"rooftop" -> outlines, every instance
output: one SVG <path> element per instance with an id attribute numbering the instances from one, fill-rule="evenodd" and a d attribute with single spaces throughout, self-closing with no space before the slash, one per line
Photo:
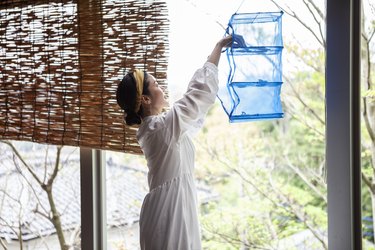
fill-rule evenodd
<path id="1" fill-rule="evenodd" d="M 18 167 L 16 163 L 16 167 L 10 166 L 3 168 L 0 174 L 0 226 L 0 237 L 9 240 L 18 240 L 17 233 L 21 227 L 23 241 L 31 240 L 40 237 L 50 235 L 56 233 L 53 224 L 45 217 L 40 214 L 50 210 L 50 208 L 46 194 L 36 182 L 27 170 L 23 167 Z M 147 172 L 143 169 L 123 165 L 115 163 L 111 157 L 107 161 L 106 171 L 107 187 L 107 225 L 109 228 L 114 227 L 123 227 L 131 225 L 138 222 L 141 207 L 144 196 L 147 194 Z M 80 179 L 79 158 L 79 154 L 72 154 L 66 164 L 60 170 L 53 186 L 53 195 L 58 210 L 61 214 L 61 219 L 64 230 L 72 230 L 80 226 L 81 207 L 80 206 Z M 198 196 L 201 203 L 204 203 L 216 197 L 209 189 L 204 187 L 198 183 Z M 45 157 L 35 157 L 35 154 L 28 162 L 36 161 L 32 165 L 40 177 L 44 176 L 45 168 L 41 166 Z M 33 189 L 29 188 L 31 183 Z"/>

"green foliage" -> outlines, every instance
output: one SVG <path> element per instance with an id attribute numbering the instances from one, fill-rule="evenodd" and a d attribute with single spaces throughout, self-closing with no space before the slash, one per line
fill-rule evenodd
<path id="1" fill-rule="evenodd" d="M 375 89 L 369 89 L 365 91 L 362 93 L 363 98 L 364 97 L 366 97 L 370 99 L 370 102 L 374 102 L 375 100 Z"/>
<path id="2" fill-rule="evenodd" d="M 287 73 L 282 90 L 282 98 L 285 118 L 274 121 L 254 122 L 242 124 L 228 124 L 226 117 L 219 107 L 214 107 L 209 114 L 204 132 L 197 140 L 199 144 L 197 158 L 199 168 L 197 172 L 199 178 L 203 179 L 221 195 L 219 200 L 205 208 L 202 214 L 204 245 L 206 249 L 238 249 L 245 246 L 269 248 L 276 246 L 278 241 L 306 229 L 314 232 L 318 247 L 327 248 L 326 240 L 327 222 L 327 197 L 325 155 L 325 49 L 302 46 L 292 41 L 285 44 L 285 55 L 289 61 L 293 61 L 293 66 Z M 372 180 L 374 175 L 371 150 L 373 150 L 366 128 L 362 122 L 363 139 L 362 164 L 363 173 Z M 363 215 L 372 217 L 371 195 L 368 188 L 363 185 Z M 361 93 L 371 102 L 375 99 L 374 87 Z M 372 72 L 374 65 L 369 65 Z M 365 249 L 372 249 L 368 245 Z M 369 79 L 374 79 L 371 74 Z"/>
<path id="3" fill-rule="evenodd" d="M 231 124 L 219 105 L 214 106 L 210 111 L 203 130 L 196 138 L 197 152 L 197 164 L 196 173 L 199 179 L 204 181 L 221 196 L 217 201 L 205 206 L 201 211 L 204 249 L 238 249 L 246 246 L 253 250 L 257 247 L 266 249 L 275 248 L 279 241 L 304 230 L 314 230 L 318 244 L 322 244 L 319 240 L 327 241 L 323 233 L 327 228 L 325 169 L 325 146 L 324 67 L 324 51 L 300 49 L 293 54 L 300 56 L 306 55 L 305 61 L 312 67 L 299 70 L 287 76 L 290 82 L 283 85 L 283 95 L 285 118 L 278 120 Z"/>

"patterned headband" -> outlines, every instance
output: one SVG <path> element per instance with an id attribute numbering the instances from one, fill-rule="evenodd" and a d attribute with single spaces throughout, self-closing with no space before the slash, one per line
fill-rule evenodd
<path id="1" fill-rule="evenodd" d="M 137 94 L 135 108 L 134 107 L 134 112 L 137 113 L 140 109 L 141 104 L 142 96 L 144 85 L 144 75 L 145 75 L 144 71 L 137 69 L 136 69 L 133 74 L 135 79 L 136 85 Z"/>

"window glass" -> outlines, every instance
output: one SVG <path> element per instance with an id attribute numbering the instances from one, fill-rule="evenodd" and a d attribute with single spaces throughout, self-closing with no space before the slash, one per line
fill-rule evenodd
<path id="1" fill-rule="evenodd" d="M 185 90 L 194 71 L 203 64 L 205 58 L 222 35 L 231 15 L 237 11 L 247 13 L 263 11 L 284 11 L 282 24 L 284 45 L 282 58 L 283 68 L 283 83 L 281 91 L 282 104 L 285 115 L 282 119 L 240 123 L 229 123 L 228 118 L 218 101 L 209 112 L 203 128 L 194 141 L 197 150 L 196 163 L 196 181 L 206 185 L 212 195 L 206 202 L 202 203 L 200 213 L 203 247 L 209 249 L 327 249 L 327 194 L 325 152 L 325 1 L 298 2 L 282 1 L 263 1 L 259 3 L 238 1 L 230 6 L 225 2 L 209 1 L 186 1 L 182 4 L 169 3 L 171 19 L 171 42 L 169 80 L 169 88 L 172 99 L 177 100 Z M 219 68 L 219 79 L 221 84 L 227 82 L 228 75 L 224 75 L 220 69 L 227 64 L 227 57 L 222 53 Z M 178 62 L 184 58 L 183 68 Z M 188 18 L 194 13 L 194 20 Z M 293 18 L 290 14 L 296 14 L 297 18 Z"/>
<path id="2" fill-rule="evenodd" d="M 375 191 L 374 187 L 375 169 L 375 99 L 375 70 L 374 66 L 375 54 L 374 40 L 375 24 L 375 4 L 373 1 L 363 0 L 362 16 L 363 20 L 362 25 L 361 62 L 361 89 L 361 100 L 363 100 L 361 104 L 362 112 L 361 119 L 362 131 L 361 145 L 362 147 L 362 220 L 363 243 L 364 249 L 375 249 L 374 240 L 374 223 L 373 214 L 375 210 Z"/>
<path id="3" fill-rule="evenodd" d="M 284 5 L 277 6 L 271 2 L 259 6 L 244 2 L 239 12 L 278 11 L 282 8 L 290 13 L 298 13 L 298 20 L 285 13 L 283 19 L 283 36 L 284 37 L 282 103 L 285 115 L 283 119 L 231 124 L 218 101 L 214 105 L 207 115 L 204 127 L 195 139 L 196 153 L 196 165 L 195 172 L 198 191 L 200 218 L 203 248 L 208 249 L 327 249 L 327 193 L 325 157 L 325 24 L 325 8 L 324 1 L 314 1 L 315 5 L 300 3 Z M 195 70 L 202 65 L 215 44 L 223 34 L 227 22 L 240 3 L 228 7 L 227 3 L 214 1 L 184 1 L 180 2 L 168 1 L 170 20 L 170 52 L 168 76 L 170 99 L 171 103 L 182 96 Z M 111 161 L 133 170 L 126 170 L 135 174 L 138 181 L 143 182 L 143 195 L 147 193 L 146 174 L 147 168 L 144 159 L 121 154 L 116 157 L 107 154 L 107 165 Z M 126 231 L 122 225 L 123 236 L 118 240 L 113 240 L 108 236 L 109 245 L 118 249 L 129 247 L 128 243 L 133 234 L 132 232 L 125 236 Z M 107 206 L 117 207 L 112 202 L 120 199 L 111 198 L 110 189 L 115 189 L 118 176 L 107 173 L 107 200 L 111 200 Z M 137 199 L 134 206 L 139 212 L 142 199 Z M 112 208 L 108 208 L 108 227 L 111 227 L 110 222 Z M 219 72 L 220 82 L 226 82 L 226 76 Z M 117 208 L 125 214 L 125 205 L 121 205 Z M 227 59 L 223 54 L 219 68 Z"/>
<path id="4" fill-rule="evenodd" d="M 80 249 L 80 223 L 81 219 L 80 192 L 79 149 L 74 147 L 63 147 L 51 146 L 28 142 L 8 141 L 0 141 L 0 154 L 0 235 L 1 245 L 6 249 L 62 249 L 65 244 L 75 249 Z"/>
<path id="5" fill-rule="evenodd" d="M 144 158 L 141 156 L 108 151 L 106 153 L 106 186 L 107 234 L 107 245 L 108 249 L 118 250 L 123 249 L 139 249 L 139 218 L 141 206 L 144 198 L 148 191 L 147 182 L 147 167 Z"/>

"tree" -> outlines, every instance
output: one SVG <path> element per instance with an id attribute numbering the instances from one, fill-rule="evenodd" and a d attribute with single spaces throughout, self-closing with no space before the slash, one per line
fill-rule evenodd
<path id="1" fill-rule="evenodd" d="M 221 176 L 209 181 L 213 186 L 215 179 L 220 179 L 228 193 L 229 188 L 227 184 L 229 177 L 236 178 L 236 183 L 242 187 L 242 197 L 228 197 L 232 202 L 236 202 L 232 209 L 237 208 L 238 202 L 250 201 L 246 206 L 253 207 L 256 202 L 264 212 L 255 216 L 248 213 L 244 218 L 237 218 L 238 222 L 245 223 L 248 233 L 244 233 L 239 224 L 233 222 L 234 226 L 226 225 L 223 232 L 217 228 L 213 230 L 209 227 L 218 237 L 238 246 L 254 248 L 277 248 L 278 244 L 282 239 L 307 228 L 316 240 L 318 248 L 327 249 L 327 239 L 326 235 L 327 219 L 326 208 L 327 204 L 325 176 L 324 144 L 325 140 L 324 131 L 325 124 L 324 105 L 324 49 L 325 45 L 324 28 L 324 10 L 312 1 L 303 1 L 302 5 L 310 15 L 307 20 L 303 20 L 291 7 L 278 5 L 287 14 L 295 18 L 308 32 L 315 42 L 313 46 L 306 48 L 300 44 L 298 39 L 288 39 L 285 43 L 285 49 L 284 58 L 294 61 L 294 67 L 284 74 L 283 95 L 285 118 L 277 121 L 249 123 L 245 126 L 241 124 L 234 124 L 227 128 L 217 120 L 211 124 L 206 125 L 209 138 L 199 142 L 200 146 L 205 144 L 206 150 L 202 155 L 209 153 L 216 169 L 208 166 L 206 172 L 200 172 L 201 179 L 207 176 Z M 257 232 L 251 228 L 255 225 L 261 229 L 263 237 L 256 239 L 250 237 Z M 217 129 L 213 129 L 213 124 L 221 124 Z M 239 208 L 235 211 L 243 215 L 243 211 Z M 250 218 L 251 223 L 246 223 L 246 218 Z M 223 173 L 217 169 L 225 169 Z M 221 202 L 219 206 L 226 206 Z"/>
<path id="2" fill-rule="evenodd" d="M 24 185 L 23 189 L 28 190 L 34 198 L 31 202 L 36 202 L 33 212 L 45 218 L 54 225 L 61 249 L 70 249 L 70 247 L 77 243 L 75 238 L 71 239 L 73 244 L 68 244 L 65 237 L 61 221 L 62 211 L 58 211 L 55 201 L 53 191 L 53 186 L 59 173 L 69 160 L 70 153 L 63 162 L 61 158 L 62 146 L 56 147 L 55 155 L 55 159 L 50 161 L 49 157 L 50 157 L 49 151 L 55 151 L 50 147 L 46 147 L 45 160 L 39 159 L 33 162 L 26 160 L 24 156 L 11 141 L 0 141 L 10 148 L 13 156 L 11 163 L 13 163 L 13 171 L 17 171 L 22 180 L 19 180 L 19 185 Z M 19 237 L 20 247 L 22 250 L 22 227 L 21 226 L 23 219 L 21 215 L 25 213 L 24 208 L 21 203 L 22 189 L 19 193 L 19 197 L 13 197 L 7 193 L 5 186 L 2 190 L 2 200 L 8 198 L 19 204 L 19 225 L 17 229 L 12 225 L 4 224 L 14 231 L 18 229 L 17 234 Z M 45 204 L 41 201 L 39 191 L 41 189 L 47 197 L 48 205 Z M 42 237 L 39 232 L 32 232 L 41 237 Z M 1 219 L 3 223 L 7 223 L 5 219 Z"/>
<path id="3" fill-rule="evenodd" d="M 218 204 L 213 204 L 205 212 L 202 219 L 208 244 L 215 244 L 209 241 L 224 241 L 235 249 L 241 247 L 253 249 L 278 249 L 278 245 L 283 239 L 307 228 L 319 243 L 319 249 L 327 247 L 325 229 L 327 224 L 326 209 L 325 185 L 313 168 L 304 168 L 310 171 L 301 171 L 301 165 L 305 163 L 306 157 L 295 166 L 290 161 L 296 155 L 286 152 L 290 150 L 285 146 L 291 141 L 298 141 L 298 137 L 306 128 L 296 123 L 289 127 L 284 135 L 279 129 L 284 126 L 278 126 L 276 122 L 267 122 L 239 124 L 224 124 L 220 121 L 227 118 L 219 114 L 221 107 L 215 107 L 206 123 L 203 135 L 199 136 L 199 148 L 197 156 L 197 173 L 199 178 L 218 190 L 222 196 Z M 312 149 L 321 147 L 324 141 L 319 141 L 309 145 Z M 295 148 L 300 146 L 296 143 L 289 146 Z M 323 152 L 318 151 L 317 155 L 323 156 Z M 300 150 L 304 152 L 314 153 L 307 150 Z M 293 159 L 295 163 L 299 159 Z"/>
<path id="4" fill-rule="evenodd" d="M 368 8 L 371 11 L 366 11 L 363 13 L 372 13 L 372 17 L 364 15 L 362 22 L 362 76 L 362 115 L 365 126 L 363 130 L 363 134 L 368 136 L 363 136 L 364 139 L 362 145 L 363 151 L 362 155 L 363 155 L 362 179 L 368 188 L 371 195 L 372 205 L 372 217 L 374 217 L 375 211 L 375 102 L 374 63 L 374 55 L 373 46 L 375 30 L 375 4 L 368 2 L 368 5 L 364 5 L 364 8 Z M 373 218 L 373 228 L 375 228 L 375 221 Z"/>
<path id="5" fill-rule="evenodd" d="M 361 62 L 362 70 L 362 127 L 362 179 L 370 192 L 372 203 L 372 217 L 374 217 L 375 211 L 375 96 L 374 73 L 374 60 L 373 39 L 375 32 L 375 6 L 373 2 L 369 1 L 363 1 L 362 16 L 362 44 L 361 48 L 362 56 Z M 303 0 L 315 22 L 316 29 L 310 28 L 300 16 L 288 6 L 278 6 L 308 29 L 324 51 L 326 48 L 326 43 L 323 35 L 325 18 L 324 13 L 319 6 L 318 1 L 310 0 Z M 298 57 L 302 59 L 306 64 L 311 66 L 318 73 L 323 73 L 323 69 L 317 66 L 317 64 L 312 62 L 320 62 L 308 56 L 301 54 Z M 315 109 L 312 107 L 311 112 L 315 114 Z M 375 228 L 375 220 L 373 220 L 373 228 Z M 322 60 L 320 65 L 325 65 Z M 272 0 L 276 5 L 276 1 Z"/>
<path id="6" fill-rule="evenodd" d="M 225 183 L 225 175 L 231 175 L 235 173 L 246 183 L 253 187 L 256 191 L 271 202 L 286 204 L 290 212 L 304 224 L 321 243 L 321 247 L 326 248 L 326 234 L 322 233 L 326 228 L 326 215 L 324 215 L 327 201 L 325 177 L 326 173 L 325 158 L 325 110 L 324 106 L 325 92 L 324 72 L 326 43 L 325 38 L 325 14 L 323 2 L 311 0 L 304 0 L 299 3 L 303 6 L 290 6 L 287 1 L 283 2 L 270 0 L 277 6 L 301 25 L 314 43 L 311 47 L 301 46 L 299 39 L 292 39 L 285 42 L 286 58 L 293 62 L 294 68 L 284 74 L 283 100 L 286 116 L 283 120 L 258 124 L 256 132 L 249 133 L 242 126 L 239 132 L 243 138 L 249 138 L 256 141 L 256 145 L 245 147 L 245 151 L 253 153 L 250 157 L 260 157 L 255 152 L 260 154 L 268 162 L 274 162 L 272 171 L 266 171 L 260 175 L 248 172 L 249 167 L 254 165 L 239 164 L 238 158 L 248 158 L 245 152 L 241 157 L 235 156 L 241 148 L 229 138 L 236 134 L 235 128 L 225 130 L 221 136 L 226 140 L 216 141 L 210 138 L 205 145 L 212 158 L 227 166 L 225 174 L 216 172 Z M 363 24 L 362 68 L 364 72 L 363 83 L 363 137 L 362 141 L 363 151 L 363 179 L 370 191 L 373 204 L 373 215 L 375 206 L 375 110 L 373 74 L 374 68 L 372 60 L 375 51 L 371 51 L 375 29 L 374 16 L 365 18 Z M 374 14 L 374 3 L 367 3 L 366 7 L 373 11 L 364 12 Z M 208 167 L 209 171 L 200 175 L 213 175 L 212 167 Z M 267 182 L 260 182 L 259 178 L 266 178 Z M 279 232 L 269 239 L 277 238 Z M 307 196 L 312 199 L 306 202 Z M 294 38 L 299 38 L 297 33 Z M 222 130 L 223 125 L 219 123 Z"/>

